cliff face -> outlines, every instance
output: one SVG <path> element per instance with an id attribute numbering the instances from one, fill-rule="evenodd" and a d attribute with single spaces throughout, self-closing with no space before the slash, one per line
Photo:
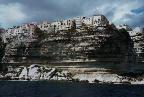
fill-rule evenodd
<path id="1" fill-rule="evenodd" d="M 2 64 L 2 59 L 5 53 L 5 45 L 1 36 L 0 34 L 0 70 L 2 70 L 2 65 L 1 62 Z M 0 32 L 1 34 L 1 30 Z"/>
<path id="2" fill-rule="evenodd" d="M 22 35 L 18 36 L 23 38 L 19 39 L 18 37 L 13 38 L 7 45 L 5 51 L 5 55 L 3 58 L 3 63 L 13 63 L 17 62 L 22 63 L 46 63 L 73 62 L 88 62 L 107 63 L 111 63 L 118 64 L 127 63 L 128 61 L 132 63 L 133 57 L 129 57 L 134 55 L 133 49 L 133 45 L 128 33 L 124 30 L 115 30 L 110 26 L 108 27 L 99 27 L 96 29 L 92 29 L 84 27 L 80 29 L 73 29 L 65 31 L 60 31 L 54 32 L 56 31 L 51 31 L 45 32 L 45 33 L 38 28 L 36 27 L 34 31 L 33 37 L 34 37 L 31 41 L 28 38 L 28 36 L 24 37 L 22 37 Z"/>
<path id="3" fill-rule="evenodd" d="M 88 30 L 90 31 L 76 31 L 78 30 L 72 31 L 63 31 L 54 33 L 50 33 L 46 35 L 49 37 L 43 40 L 42 39 L 41 55 L 47 57 L 51 60 L 49 61 L 76 62 L 87 62 L 96 61 L 102 63 L 116 63 L 120 64 L 122 63 L 126 63 L 126 62 L 130 55 L 134 55 L 133 48 L 133 44 L 128 33 L 124 30 L 120 30 L 120 31 L 108 28 L 109 27 L 105 28 L 103 27 L 100 29 L 96 29 L 92 31 Z"/>
<path id="4" fill-rule="evenodd" d="M 0 64 L 4 55 L 4 51 L 5 45 L 2 41 L 1 37 L 0 40 Z"/>
<path id="5" fill-rule="evenodd" d="M 2 60 L 3 63 L 14 63 L 18 62 L 21 63 L 26 62 L 24 63 L 31 61 L 31 58 L 34 58 L 38 56 L 40 51 L 39 43 L 40 36 L 39 33 L 41 33 L 41 32 L 38 27 L 35 26 L 35 28 L 33 28 L 33 31 L 29 31 L 32 30 L 31 28 L 28 32 L 27 30 L 27 33 L 33 33 L 32 35 L 21 32 L 19 35 L 15 36 L 11 37 L 13 38 L 8 38 L 7 41 L 8 41 L 5 48 L 5 52 L 4 56 Z M 24 29 L 21 31 L 26 30 L 28 29 Z M 37 48 L 38 46 L 39 48 Z"/>
<path id="6" fill-rule="evenodd" d="M 134 47 L 136 52 L 138 56 L 138 61 L 141 62 L 144 60 L 144 34 L 142 33 L 138 33 L 134 36 L 132 36 L 133 41 L 134 43 Z"/>

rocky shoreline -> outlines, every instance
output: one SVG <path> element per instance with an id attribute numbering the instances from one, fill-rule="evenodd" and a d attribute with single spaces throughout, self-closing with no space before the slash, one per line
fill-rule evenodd
<path id="1" fill-rule="evenodd" d="M 93 83 L 106 84 L 104 83 L 113 84 L 144 84 L 144 76 L 141 72 L 141 74 L 134 74 L 133 72 L 132 76 L 130 76 L 131 74 L 129 73 L 121 75 L 115 74 L 117 73 L 108 72 L 104 70 L 99 70 L 90 72 L 86 72 L 86 69 L 79 68 L 75 68 L 65 69 L 53 67 L 42 66 L 40 65 L 34 64 L 28 67 L 24 66 L 20 66 L 15 68 L 10 67 L 8 71 L 6 72 L 1 72 L 0 75 L 0 80 L 18 81 L 62 81 L 79 82 Z"/>

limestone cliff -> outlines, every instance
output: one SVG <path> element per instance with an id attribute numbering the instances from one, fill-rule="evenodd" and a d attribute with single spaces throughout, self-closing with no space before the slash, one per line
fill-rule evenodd
<path id="1" fill-rule="evenodd" d="M 94 62 L 100 64 L 125 64 L 129 63 L 132 64 L 134 59 L 133 54 L 134 56 L 133 48 L 133 44 L 128 33 L 124 30 L 119 30 L 115 29 L 111 26 L 103 27 L 98 27 L 94 29 L 89 28 L 84 26 L 80 29 L 73 29 L 61 31 L 45 31 L 47 32 L 42 31 L 37 27 L 34 28 L 34 32 L 33 36 L 32 40 L 29 36 L 25 36 L 22 34 L 19 36 L 13 37 L 13 39 L 9 42 L 7 44 L 5 51 L 5 55 L 3 58 L 3 63 L 54 63 L 63 63 L 68 62 L 66 63 L 79 62 L 85 63 L 88 62 Z"/>
<path id="2" fill-rule="evenodd" d="M 2 65 L 1 62 L 2 64 L 2 59 L 5 53 L 5 45 L 1 36 L 0 34 L 0 70 L 2 69 Z M 1 34 L 1 30 L 0 32 Z"/>
<path id="3" fill-rule="evenodd" d="M 42 44 L 41 51 L 41 56 L 42 56 L 48 59 L 50 59 L 46 61 L 69 62 L 87 62 L 94 61 L 102 63 L 119 63 L 117 64 L 123 63 L 127 63 L 126 61 L 132 62 L 133 59 L 130 58 L 130 56 L 134 55 L 133 48 L 133 44 L 127 31 L 123 30 L 125 29 L 118 31 L 119 30 L 115 30 L 109 27 L 102 27 L 92 30 L 82 30 L 66 31 L 56 32 L 51 33 L 47 33 L 47 38 L 42 40 L 41 43 Z"/>

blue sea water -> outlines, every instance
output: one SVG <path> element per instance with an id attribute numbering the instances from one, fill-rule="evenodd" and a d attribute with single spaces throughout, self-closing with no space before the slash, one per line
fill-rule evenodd
<path id="1" fill-rule="evenodd" d="M 48 81 L 0 81 L 0 97 L 144 97 L 144 85 L 121 85 L 103 84 L 94 84 L 75 82 L 66 82 Z"/>

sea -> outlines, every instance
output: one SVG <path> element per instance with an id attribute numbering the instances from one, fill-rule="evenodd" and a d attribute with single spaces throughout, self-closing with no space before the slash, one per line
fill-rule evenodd
<path id="1" fill-rule="evenodd" d="M 73 82 L 55 81 L 0 81 L 0 97 L 144 97 L 144 85 L 139 85 L 121 84 L 101 84 L 81 82 Z"/>

